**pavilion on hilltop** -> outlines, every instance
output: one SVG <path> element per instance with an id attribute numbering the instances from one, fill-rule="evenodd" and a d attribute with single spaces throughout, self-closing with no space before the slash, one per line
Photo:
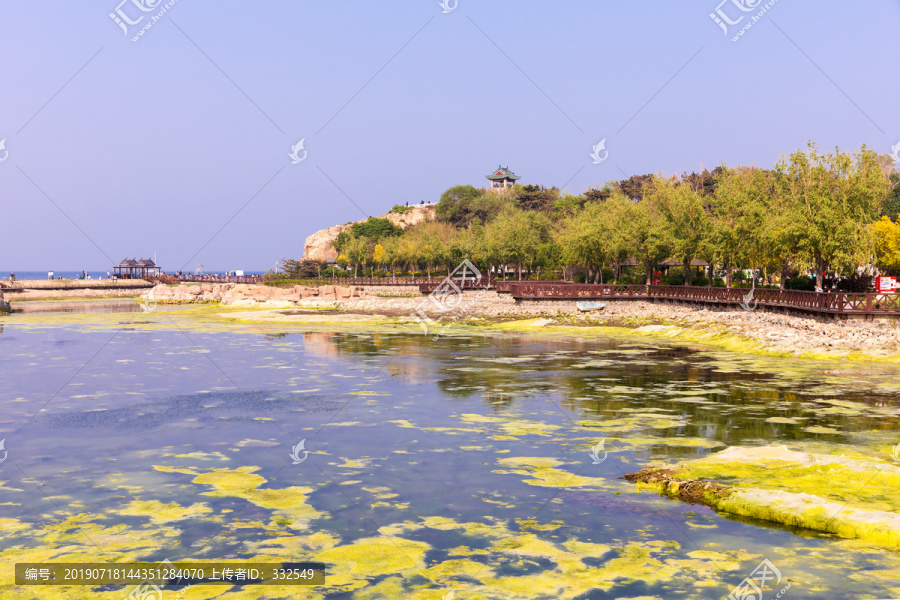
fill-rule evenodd
<path id="1" fill-rule="evenodd" d="M 486 176 L 487 179 L 491 181 L 491 189 L 507 188 L 515 185 L 516 180 L 520 180 L 520 177 L 516 175 L 507 167 L 502 167 L 498 166 L 498 169 L 490 175 Z"/>

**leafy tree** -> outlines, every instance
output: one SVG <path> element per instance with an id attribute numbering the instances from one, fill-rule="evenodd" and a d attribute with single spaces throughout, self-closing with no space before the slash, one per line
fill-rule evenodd
<path id="1" fill-rule="evenodd" d="M 443 193 L 435 209 L 435 213 L 438 220 L 446 223 L 450 223 L 461 226 L 467 226 L 472 220 L 476 200 L 483 195 L 483 191 L 470 185 L 458 185 L 450 188 Z"/>
<path id="2" fill-rule="evenodd" d="M 324 265 L 318 261 L 312 260 L 301 260 L 301 261 L 286 259 L 282 259 L 281 264 L 283 269 L 289 279 L 308 279 L 320 277 L 321 269 Z"/>
<path id="3" fill-rule="evenodd" d="M 395 225 L 389 220 L 385 218 L 381 218 L 369 217 L 366 221 L 355 223 L 351 226 L 350 234 L 355 237 L 363 237 L 378 240 L 393 236 L 402 235 L 403 229 Z"/>
<path id="4" fill-rule="evenodd" d="M 701 194 L 686 182 L 679 182 L 659 175 L 644 186 L 644 199 L 658 233 L 659 238 L 664 241 L 671 254 L 670 258 L 678 259 L 682 263 L 684 276 L 684 285 L 690 285 L 691 263 L 700 251 L 701 242 L 708 227 L 708 217 Z"/>
<path id="5" fill-rule="evenodd" d="M 888 275 L 900 276 L 900 223 L 893 222 L 885 215 L 872 225 L 874 240 L 875 263 L 879 270 Z"/>
<path id="6" fill-rule="evenodd" d="M 518 279 L 521 280 L 522 266 L 533 266 L 537 260 L 541 245 L 550 241 L 550 221 L 543 213 L 525 212 L 512 207 L 507 207 L 495 220 L 488 224 L 485 232 L 491 246 L 490 254 L 495 258 L 497 263 L 515 265 Z"/>
<path id="7" fill-rule="evenodd" d="M 348 262 L 354 266 L 354 277 L 358 277 L 359 266 L 365 267 L 369 260 L 371 253 L 368 240 L 363 237 L 352 237 L 345 247 L 344 255 L 346 255 Z"/>
<path id="8" fill-rule="evenodd" d="M 881 215 L 887 217 L 896 222 L 900 213 L 900 174 L 895 172 L 890 175 L 890 181 L 891 189 L 884 201 Z"/>
<path id="9" fill-rule="evenodd" d="M 890 188 L 890 182 L 882 170 L 877 153 L 863 145 L 855 155 L 839 152 L 821 154 L 815 145 L 810 142 L 807 151 L 798 151 L 780 160 L 776 167 L 776 184 L 784 201 L 784 217 L 800 251 L 812 260 L 815 269 L 817 285 L 821 286 L 827 269 L 845 271 L 865 262 L 871 252 L 872 241 L 870 224 L 878 213 Z"/>
<path id="10" fill-rule="evenodd" d="M 553 209 L 554 203 L 559 197 L 559 191 L 557 188 L 545 189 L 541 186 L 533 185 L 524 185 L 518 192 L 515 199 L 520 209 L 528 211 L 543 211 L 548 212 Z"/>
<path id="11" fill-rule="evenodd" d="M 652 181 L 654 176 L 649 174 L 647 175 L 634 175 L 627 179 L 618 182 L 617 186 L 622 193 L 628 198 L 634 200 L 639 200 L 643 199 L 644 193 L 644 186 Z"/>

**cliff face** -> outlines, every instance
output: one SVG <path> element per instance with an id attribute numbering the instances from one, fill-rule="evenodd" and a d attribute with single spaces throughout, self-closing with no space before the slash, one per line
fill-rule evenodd
<path id="1" fill-rule="evenodd" d="M 304 245 L 302 260 L 332 261 L 337 259 L 338 254 L 332 243 L 343 232 L 348 231 L 354 223 L 348 223 L 341 225 L 337 225 L 318 231 L 307 238 Z M 434 218 L 435 204 L 409 206 L 409 210 L 401 214 L 397 213 L 389 213 L 378 217 L 388 219 L 395 225 L 404 229 Z M 364 222 L 365 219 L 356 222 Z"/>

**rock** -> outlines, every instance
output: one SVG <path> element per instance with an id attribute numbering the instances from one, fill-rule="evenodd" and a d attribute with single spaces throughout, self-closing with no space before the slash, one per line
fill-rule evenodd
<path id="1" fill-rule="evenodd" d="M 322 261 L 337 259 L 338 254 L 332 243 L 341 233 L 349 230 L 354 223 L 349 223 L 341 225 L 336 225 L 319 231 L 306 238 L 302 259 Z M 435 204 L 411 206 L 404 214 L 394 213 L 388 213 L 378 218 L 387 218 L 395 225 L 405 229 L 409 227 L 434 218 Z"/>

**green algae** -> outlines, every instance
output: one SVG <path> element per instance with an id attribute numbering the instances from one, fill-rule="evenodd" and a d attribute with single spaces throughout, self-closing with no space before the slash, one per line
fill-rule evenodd
<path id="1" fill-rule="evenodd" d="M 189 506 L 182 506 L 174 502 L 165 504 L 157 500 L 134 500 L 121 509 L 111 511 L 112 513 L 127 516 L 135 516 L 148 517 L 151 523 L 158 525 L 181 520 L 200 518 L 211 513 L 212 509 L 204 504 L 197 503 Z"/>
<path id="2" fill-rule="evenodd" d="M 193 479 L 193 483 L 208 485 L 214 487 L 213 491 L 202 492 L 204 495 L 216 497 L 239 497 L 262 508 L 270 509 L 290 520 L 290 527 L 296 529 L 305 529 L 311 520 L 320 517 L 321 513 L 307 503 L 308 495 L 314 491 L 312 488 L 296 487 L 277 489 L 259 488 L 267 480 L 261 476 L 254 474 L 258 467 L 240 467 L 235 470 L 221 469 L 200 474 Z"/>
<path id="3" fill-rule="evenodd" d="M 556 459 L 548 457 L 510 457 L 497 460 L 499 464 L 512 469 L 511 471 L 499 470 L 493 472 L 500 474 L 513 473 L 530 477 L 523 481 L 527 484 L 540 487 L 563 488 L 588 488 L 620 491 L 631 489 L 627 486 L 621 485 L 605 478 L 589 477 L 573 473 L 557 468 L 565 463 Z"/>
<path id="4" fill-rule="evenodd" d="M 730 487 L 726 493 L 703 493 L 701 502 L 722 512 L 835 534 L 847 538 L 857 538 L 879 546 L 900 547 L 900 500 L 895 493 L 900 487 L 900 467 L 839 455 L 815 455 L 791 451 L 784 447 L 773 447 L 750 449 L 732 447 L 725 452 L 681 463 L 676 466 L 662 469 L 660 473 L 671 473 L 673 478 L 667 482 L 654 477 L 649 481 L 643 476 L 637 477 L 639 488 L 649 488 L 671 497 L 685 496 L 681 486 L 707 480 Z"/>

